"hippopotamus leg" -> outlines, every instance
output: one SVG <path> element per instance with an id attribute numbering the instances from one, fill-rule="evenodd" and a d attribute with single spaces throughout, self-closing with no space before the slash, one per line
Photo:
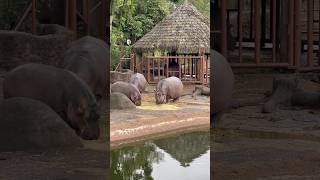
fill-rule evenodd
<path id="1" fill-rule="evenodd" d="M 174 98 L 173 101 L 174 102 L 178 101 L 180 97 L 176 97 L 178 98 Z"/>

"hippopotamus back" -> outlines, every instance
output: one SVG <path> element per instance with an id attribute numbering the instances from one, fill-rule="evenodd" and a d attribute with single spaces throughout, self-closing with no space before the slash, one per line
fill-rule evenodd
<path id="1" fill-rule="evenodd" d="M 140 106 L 141 104 L 141 94 L 137 87 L 135 85 L 125 82 L 120 81 L 113 83 L 110 88 L 112 93 L 114 93 L 116 92 L 125 94 L 135 105 Z"/>
<path id="2" fill-rule="evenodd" d="M 3 90 L 4 98 L 17 97 L 23 97 L 38 100 L 48 105 L 57 113 L 61 116 L 64 121 L 77 132 L 78 135 L 85 139 L 97 139 L 99 135 L 99 126 L 97 121 L 99 117 L 97 113 L 97 106 L 95 98 L 86 84 L 72 72 L 46 65 L 30 63 L 18 67 L 9 72 L 4 75 Z"/>
<path id="3" fill-rule="evenodd" d="M 133 84 L 134 85 L 139 89 L 140 93 L 143 91 L 145 91 L 145 87 L 146 89 L 147 82 L 143 74 L 137 73 L 133 74 L 130 78 L 129 83 Z"/>
<path id="4" fill-rule="evenodd" d="M 173 76 L 162 80 L 158 82 L 155 92 L 156 103 L 158 103 L 158 104 L 167 102 L 171 99 L 176 100 L 182 95 L 183 91 L 183 85 L 180 79 L 176 77 Z"/>
<path id="5" fill-rule="evenodd" d="M 85 81 L 92 91 L 98 100 L 101 98 L 105 98 L 107 94 L 107 88 L 108 80 L 107 76 L 109 47 L 105 42 L 99 39 L 89 36 L 84 37 L 75 41 L 70 44 L 70 48 L 65 52 L 64 59 L 63 68 L 67 69 L 73 72 L 78 75 L 81 79 Z"/>
<path id="6" fill-rule="evenodd" d="M 227 109 L 230 104 L 230 103 L 232 96 L 233 87 L 234 81 L 234 76 L 231 67 L 227 61 L 226 58 L 217 52 L 213 50 L 211 50 L 211 56 L 213 61 L 212 66 L 213 64 L 213 68 L 211 68 L 213 72 L 213 82 L 210 84 L 213 84 L 213 94 L 211 97 L 211 113 L 214 114 L 218 115 L 220 112 L 220 116 L 223 111 Z"/>

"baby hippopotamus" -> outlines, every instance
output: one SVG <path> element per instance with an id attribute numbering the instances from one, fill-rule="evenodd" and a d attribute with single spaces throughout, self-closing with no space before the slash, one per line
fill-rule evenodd
<path id="1" fill-rule="evenodd" d="M 156 102 L 157 104 L 161 104 L 169 102 L 170 99 L 174 99 L 172 100 L 175 101 L 179 99 L 183 92 L 183 85 L 180 79 L 176 77 L 169 77 L 158 82 L 157 86 L 155 90 L 155 96 Z"/>
<path id="2" fill-rule="evenodd" d="M 137 87 L 132 84 L 125 82 L 120 81 L 113 83 L 110 88 L 112 93 L 117 92 L 125 94 L 136 106 L 140 106 L 141 104 L 141 96 L 140 92 Z"/>
<path id="3" fill-rule="evenodd" d="M 143 90 L 144 92 L 147 84 L 147 82 L 143 74 L 137 73 L 136 73 L 132 75 L 129 81 L 129 83 L 130 83 L 134 85 L 139 89 L 139 90 L 141 94 Z"/>

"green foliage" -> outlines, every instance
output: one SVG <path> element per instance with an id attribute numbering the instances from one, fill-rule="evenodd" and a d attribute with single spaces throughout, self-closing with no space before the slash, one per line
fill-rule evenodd
<path id="1" fill-rule="evenodd" d="M 121 48 L 125 50 L 123 55 L 129 57 L 131 48 L 124 44 L 128 38 L 132 41 L 131 45 L 135 43 L 139 39 L 148 32 L 158 23 L 174 9 L 174 6 L 180 4 L 184 2 L 184 0 L 112 0 L 112 20 L 111 47 L 111 68 L 115 68 L 119 61 L 121 52 Z M 191 3 L 202 12 L 209 17 L 210 11 L 210 0 L 189 0 L 190 4 Z"/>

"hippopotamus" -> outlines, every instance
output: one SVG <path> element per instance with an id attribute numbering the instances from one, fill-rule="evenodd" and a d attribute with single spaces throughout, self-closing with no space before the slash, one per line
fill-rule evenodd
<path id="1" fill-rule="evenodd" d="M 155 96 L 156 102 L 157 104 L 161 104 L 169 102 L 170 99 L 174 99 L 172 100 L 175 101 L 179 99 L 183 92 L 183 85 L 180 79 L 176 77 L 173 76 L 160 80 L 158 83 L 155 90 Z"/>
<path id="2" fill-rule="evenodd" d="M 137 73 L 133 74 L 130 78 L 129 83 L 133 84 L 134 85 L 139 89 L 139 90 L 141 94 L 143 90 L 144 92 L 147 84 L 147 82 L 143 74 Z"/>
<path id="3" fill-rule="evenodd" d="M 98 121 L 99 117 L 97 110 L 97 104 L 94 96 L 87 85 L 78 77 L 73 73 L 67 70 L 41 64 L 30 63 L 23 65 L 17 67 L 4 75 L 3 88 L 3 94 L 5 99 L 13 97 L 21 97 L 28 98 L 40 101 L 49 106 L 73 129 L 74 129 L 77 135 L 86 140 L 98 139 L 100 133 Z"/>
<path id="4" fill-rule="evenodd" d="M 90 36 L 86 36 L 71 43 L 70 46 L 64 55 L 64 59 L 62 67 L 73 72 L 81 78 L 88 85 L 95 96 L 99 104 L 101 99 L 107 97 L 107 85 L 110 84 L 106 81 L 110 80 L 107 78 L 109 46 L 103 41 L 99 39 Z"/>
<path id="5" fill-rule="evenodd" d="M 125 94 L 136 106 L 140 106 L 141 104 L 141 94 L 137 87 L 135 85 L 125 82 L 119 81 L 114 83 L 113 83 L 110 88 L 112 93 L 117 92 Z"/>
<path id="6" fill-rule="evenodd" d="M 225 57 L 224 57 L 219 53 L 211 49 L 211 53 L 212 61 L 211 65 L 212 73 L 212 77 L 211 75 L 213 82 L 210 84 L 213 84 L 213 93 L 211 97 L 211 111 L 210 109 L 211 115 L 211 127 L 217 127 L 217 126 L 220 121 L 224 111 L 229 107 L 232 95 L 234 80 L 234 75 L 230 65 L 227 61 Z"/>

